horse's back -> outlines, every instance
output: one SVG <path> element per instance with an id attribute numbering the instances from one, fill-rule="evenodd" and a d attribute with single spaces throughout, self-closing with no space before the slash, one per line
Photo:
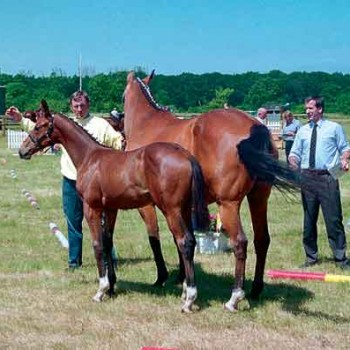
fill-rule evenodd
<path id="1" fill-rule="evenodd" d="M 140 137 L 134 138 L 127 146 L 133 148 L 156 141 L 177 143 L 190 152 L 199 162 L 203 172 L 210 194 L 207 200 L 212 201 L 216 198 L 221 198 L 226 195 L 235 196 L 234 194 L 229 194 L 237 188 L 250 188 L 252 182 L 248 174 L 244 165 L 240 160 L 238 153 L 237 146 L 241 140 L 249 138 L 251 127 L 258 122 L 242 111 L 235 109 L 217 109 L 187 120 L 179 120 L 175 118 L 167 118 L 162 119 L 157 113 L 154 117 L 153 122 L 147 125 L 141 130 Z"/>

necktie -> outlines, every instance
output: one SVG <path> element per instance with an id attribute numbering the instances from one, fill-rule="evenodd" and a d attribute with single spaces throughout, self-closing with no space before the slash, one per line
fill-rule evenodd
<path id="1" fill-rule="evenodd" d="M 309 163 L 309 168 L 313 169 L 314 167 L 315 169 L 315 155 L 316 151 L 317 135 L 317 124 L 315 123 L 313 127 L 310 144 L 310 148 Z"/>

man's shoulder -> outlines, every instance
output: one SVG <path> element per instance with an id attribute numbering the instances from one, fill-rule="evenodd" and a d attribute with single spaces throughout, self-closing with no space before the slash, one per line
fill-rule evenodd
<path id="1" fill-rule="evenodd" d="M 333 128 L 337 129 L 338 128 L 342 128 L 341 124 L 337 122 L 327 119 L 323 119 L 323 121 L 322 121 L 327 128 Z"/>
<path id="2" fill-rule="evenodd" d="M 91 115 L 89 122 L 96 124 L 105 125 L 105 124 L 109 124 L 107 120 L 104 118 L 99 116 Z"/>

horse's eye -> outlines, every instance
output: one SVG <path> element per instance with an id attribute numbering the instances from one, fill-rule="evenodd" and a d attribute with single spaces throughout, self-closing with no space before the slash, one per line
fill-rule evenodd
<path id="1" fill-rule="evenodd" d="M 34 131 L 39 131 L 40 128 L 37 126 L 35 126 L 34 129 Z"/>

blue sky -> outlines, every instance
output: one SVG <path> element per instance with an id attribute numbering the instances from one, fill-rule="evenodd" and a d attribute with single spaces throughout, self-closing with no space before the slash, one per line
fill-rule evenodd
<path id="1" fill-rule="evenodd" d="M 188 72 L 200 74 L 209 72 L 240 73 L 250 71 L 267 72 L 276 68 L 288 73 L 294 71 L 317 71 L 350 73 L 350 1 L 344 0 L 132 0 L 0 0 L 1 17 L 0 24 L 0 68 L 2 73 L 28 72 L 40 76 L 59 69 L 68 75 L 78 74 L 79 58 L 81 54 L 83 70 L 87 72 L 104 73 L 119 70 L 130 70 L 140 66 L 148 72 L 155 68 L 157 73 L 167 75 Z"/>

